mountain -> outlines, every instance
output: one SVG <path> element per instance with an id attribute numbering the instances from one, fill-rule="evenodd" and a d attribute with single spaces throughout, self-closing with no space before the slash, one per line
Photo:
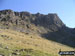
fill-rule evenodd
<path id="1" fill-rule="evenodd" d="M 11 48 L 13 49 L 9 52 L 7 53 L 11 53 L 13 52 L 12 50 L 17 48 L 19 49 L 24 48 L 28 48 L 27 47 L 31 49 L 26 49 L 25 49 L 25 53 L 27 53 L 26 50 L 28 51 L 29 50 L 29 52 L 32 48 L 33 52 L 31 52 L 33 56 L 40 56 L 38 55 L 42 56 L 43 53 L 43 56 L 49 56 L 47 55 L 51 56 L 50 55 L 54 56 L 55 54 L 55 56 L 58 54 L 56 54 L 57 52 L 60 48 L 64 50 L 70 50 L 75 47 L 75 29 L 70 28 L 65 25 L 60 19 L 57 14 L 53 13 L 55 14 L 49 13 L 48 15 L 40 14 L 41 13 L 32 14 L 28 12 L 15 12 L 11 10 L 4 10 L 0 11 L 0 29 L 2 30 L 0 30 L 2 33 L 0 34 L 1 38 L 0 42 L 3 43 L 4 47 L 6 45 L 8 45 L 10 50 Z M 40 51 L 44 50 L 44 52 L 42 52 Z M 4 53 L 7 55 L 9 54 Z M 3 50 L 7 51 L 4 49 L 3 49 Z M 12 39 L 10 40 L 7 39 Z M 23 52 L 23 49 L 22 50 Z M 54 50 L 56 51 L 53 51 Z"/>

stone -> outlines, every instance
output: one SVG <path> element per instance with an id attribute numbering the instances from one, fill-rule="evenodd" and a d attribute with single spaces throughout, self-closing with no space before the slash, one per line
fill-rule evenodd
<path id="1" fill-rule="evenodd" d="M 14 55 L 21 55 L 21 54 L 17 52 L 18 53 L 15 52 L 11 54 Z"/>
<path id="2" fill-rule="evenodd" d="M 5 48 L 5 49 L 9 49 L 7 45 Z"/>
<path id="3" fill-rule="evenodd" d="M 6 55 L 0 54 L 0 56 L 4 56 Z"/>

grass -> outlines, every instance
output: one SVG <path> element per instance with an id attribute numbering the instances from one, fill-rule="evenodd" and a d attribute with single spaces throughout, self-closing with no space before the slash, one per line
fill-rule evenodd
<path id="1" fill-rule="evenodd" d="M 22 55 L 11 55 L 13 56 L 23 56 L 27 55 L 36 56 L 54 56 L 47 53 L 45 53 L 40 51 L 34 50 L 30 52 L 24 51 L 18 52 Z M 10 50 L 2 49 L 0 49 L 0 54 L 4 54 L 4 55 L 8 56 L 12 54 L 14 51 Z M 16 51 L 15 53 L 17 53 Z"/>
<path id="2" fill-rule="evenodd" d="M 20 55 L 22 56 L 30 54 L 32 56 L 58 56 L 58 53 L 59 49 L 66 50 L 64 51 L 68 50 L 72 50 L 74 49 L 65 45 L 62 45 L 62 44 L 47 40 L 47 39 L 42 38 L 36 34 L 27 34 L 15 31 L 14 31 L 10 29 L 0 29 L 0 45 L 1 43 L 0 48 L 0 54 L 5 54 L 7 56 L 12 53 L 15 51 L 13 50 L 27 49 L 27 50 L 30 49 L 34 50 L 30 52 L 25 51 L 23 52 L 24 51 L 18 52 L 22 54 Z M 6 49 L 4 48 L 9 47 Z"/>

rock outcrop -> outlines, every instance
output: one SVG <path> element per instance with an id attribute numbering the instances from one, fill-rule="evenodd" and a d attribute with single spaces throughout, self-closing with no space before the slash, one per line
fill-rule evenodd
<path id="1" fill-rule="evenodd" d="M 5 29 L 11 29 L 25 33 L 30 34 L 35 34 L 33 33 L 40 34 L 40 36 L 41 36 L 49 40 L 50 40 L 64 44 L 72 47 L 75 47 L 75 36 L 74 33 L 75 35 L 75 30 L 67 27 L 66 25 L 65 27 L 65 25 L 60 19 L 57 14 L 53 13 L 55 14 L 50 14 L 46 15 L 38 13 L 36 14 L 32 14 L 28 12 L 15 12 L 11 10 L 2 10 L 4 11 L 0 11 L 0 28 Z"/>

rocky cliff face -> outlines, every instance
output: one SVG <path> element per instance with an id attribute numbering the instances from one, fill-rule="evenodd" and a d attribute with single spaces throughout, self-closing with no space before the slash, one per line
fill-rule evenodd
<path id="1" fill-rule="evenodd" d="M 52 14 L 44 15 L 39 13 L 35 14 L 32 14 L 28 12 L 14 12 L 11 10 L 2 10 L 4 11 L 0 11 L 0 21 L 6 25 L 15 24 L 15 25 L 19 25 L 28 26 L 26 25 L 30 26 L 28 25 L 33 24 L 36 26 L 41 26 L 45 28 L 50 29 L 55 31 L 64 26 L 65 26 L 63 22 L 61 21 L 57 15 L 58 14 Z"/>
<path id="2" fill-rule="evenodd" d="M 63 44 L 68 45 L 72 47 L 75 47 L 75 39 L 74 30 L 73 32 L 74 28 L 73 30 L 65 26 L 65 25 L 60 19 L 57 15 L 58 14 L 50 14 L 46 15 L 38 13 L 36 14 L 32 14 L 28 12 L 15 12 L 11 10 L 2 10 L 4 11 L 0 11 L 0 28 L 9 29 L 13 29 L 14 30 L 24 32 L 22 33 L 32 34 L 36 33 L 37 34 L 41 34 L 39 35 L 47 39 L 58 42 Z"/>

